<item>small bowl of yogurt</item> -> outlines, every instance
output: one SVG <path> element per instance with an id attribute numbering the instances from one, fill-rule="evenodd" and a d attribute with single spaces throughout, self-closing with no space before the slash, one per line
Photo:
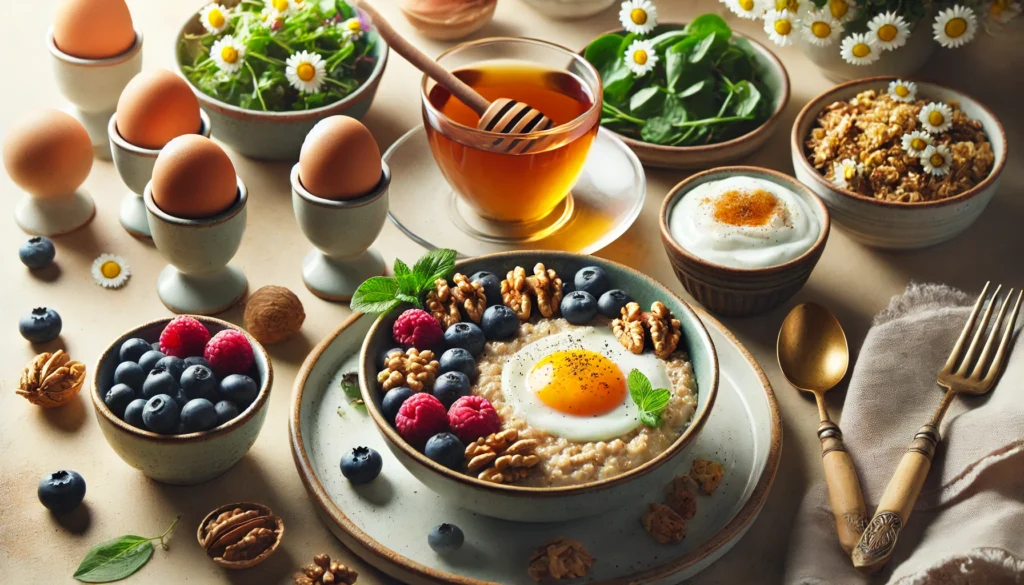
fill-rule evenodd
<path id="1" fill-rule="evenodd" d="M 675 273 L 686 290 L 711 312 L 725 316 L 750 316 L 765 312 L 785 302 L 803 286 L 824 250 L 830 228 L 829 212 L 818 197 L 795 179 L 776 171 L 755 167 L 731 166 L 698 173 L 681 182 L 666 196 L 660 214 L 662 240 Z"/>

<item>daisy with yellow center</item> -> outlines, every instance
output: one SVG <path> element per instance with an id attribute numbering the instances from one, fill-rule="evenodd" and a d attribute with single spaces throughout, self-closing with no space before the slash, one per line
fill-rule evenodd
<path id="1" fill-rule="evenodd" d="M 658 63 L 659 58 L 656 53 L 654 45 L 650 41 L 638 39 L 633 41 L 625 52 L 625 62 L 627 67 L 632 71 L 635 76 L 640 77 L 652 71 Z"/>
<path id="2" fill-rule="evenodd" d="M 956 5 L 951 8 L 941 11 L 936 17 L 933 27 L 934 39 L 946 48 L 957 48 L 973 40 L 977 31 L 977 20 L 973 9 L 960 5 Z"/>
<path id="3" fill-rule="evenodd" d="M 837 186 L 843 189 L 850 188 L 861 172 L 861 168 L 855 160 L 851 158 L 847 158 L 833 164 L 833 177 L 832 182 Z"/>
<path id="4" fill-rule="evenodd" d="M 847 23 L 855 18 L 857 14 L 855 7 L 854 0 L 827 0 L 826 7 L 833 17 L 843 23 Z"/>
<path id="5" fill-rule="evenodd" d="M 754 20 L 760 19 L 765 10 L 764 0 L 722 0 L 723 3 L 735 14 L 743 18 Z"/>
<path id="6" fill-rule="evenodd" d="M 766 12 L 764 19 L 764 31 L 777 46 L 785 47 L 793 44 L 796 31 L 796 23 L 795 14 L 786 9 L 782 10 L 770 10 Z"/>
<path id="7" fill-rule="evenodd" d="M 866 33 L 854 33 L 843 39 L 840 49 L 842 58 L 847 62 L 853 65 L 867 65 L 873 63 L 879 59 L 881 51 L 875 43 L 874 39 Z"/>
<path id="8" fill-rule="evenodd" d="M 293 87 L 303 93 L 315 93 L 319 91 L 326 76 L 326 67 L 322 57 L 318 54 L 302 51 L 290 56 L 286 61 L 286 69 L 285 74 L 288 80 Z"/>
<path id="9" fill-rule="evenodd" d="M 298 4 L 293 0 L 267 0 L 266 5 L 267 8 L 273 11 L 277 18 L 286 18 L 295 14 L 298 10 Z"/>
<path id="10" fill-rule="evenodd" d="M 929 146 L 921 155 L 920 162 L 925 172 L 934 176 L 945 176 L 950 170 L 952 159 L 952 154 L 949 148 L 945 145 Z"/>
<path id="11" fill-rule="evenodd" d="M 893 50 L 904 45 L 910 33 L 910 27 L 906 20 L 894 12 L 886 12 L 877 15 L 869 21 L 868 26 L 871 35 L 882 50 Z"/>
<path id="12" fill-rule="evenodd" d="M 200 21 L 205 29 L 210 33 L 217 34 L 224 30 L 228 23 L 227 17 L 230 11 L 217 3 L 212 3 L 205 6 L 199 13 Z"/>
<path id="13" fill-rule="evenodd" d="M 115 289 L 120 288 L 126 284 L 131 274 L 129 266 L 123 258 L 119 256 L 110 254 L 103 254 L 94 260 L 91 267 L 91 274 L 95 282 L 102 287 L 110 289 Z"/>
<path id="14" fill-rule="evenodd" d="M 790 14 L 795 16 L 800 12 L 806 10 L 811 3 L 810 0 L 770 0 L 768 3 L 774 5 L 774 9 L 781 12 L 783 10 L 788 10 Z"/>
<path id="15" fill-rule="evenodd" d="M 350 18 L 342 23 L 341 26 L 343 30 L 343 34 L 345 38 L 353 42 L 358 41 L 362 36 L 364 32 L 362 26 L 362 24 L 358 18 Z"/>
<path id="16" fill-rule="evenodd" d="M 933 145 L 933 138 L 928 133 L 920 131 L 915 131 L 904 134 L 901 138 L 901 145 L 904 151 L 911 157 L 919 157 L 923 154 L 925 150 Z"/>
<path id="17" fill-rule="evenodd" d="M 657 11 L 655 5 L 649 0 L 627 0 L 621 4 L 619 15 L 620 21 L 624 29 L 630 33 L 641 35 L 649 34 L 657 25 Z"/>
<path id="18" fill-rule="evenodd" d="M 220 70 L 233 74 L 239 71 L 243 65 L 246 49 L 245 45 L 238 41 L 231 35 L 227 35 L 215 41 L 211 48 L 211 57 L 214 61 Z"/>
<path id="19" fill-rule="evenodd" d="M 944 132 L 951 128 L 953 115 L 950 107 L 943 103 L 939 102 L 931 102 L 920 111 L 918 118 L 925 130 L 933 134 L 936 134 Z"/>
<path id="20" fill-rule="evenodd" d="M 895 80 L 889 83 L 888 94 L 894 101 L 905 103 L 912 103 L 916 100 L 917 84 L 911 81 Z"/>
<path id="21" fill-rule="evenodd" d="M 826 47 L 832 45 L 841 35 L 844 29 L 844 25 L 826 10 L 817 10 L 809 13 L 806 17 L 802 19 L 801 24 L 804 39 L 811 44 L 820 47 Z"/>

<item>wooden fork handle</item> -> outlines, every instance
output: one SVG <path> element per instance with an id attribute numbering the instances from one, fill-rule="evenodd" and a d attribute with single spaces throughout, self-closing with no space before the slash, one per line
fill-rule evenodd
<path id="1" fill-rule="evenodd" d="M 880 501 L 874 516 L 861 537 L 851 555 L 854 566 L 860 571 L 869 574 L 876 572 L 888 561 L 896 545 L 900 533 L 908 520 L 929 471 L 939 439 L 938 429 L 930 423 L 921 427 L 903 456 Z"/>
<path id="2" fill-rule="evenodd" d="M 838 538 L 841 546 L 847 553 L 851 552 L 858 541 L 867 523 L 866 509 L 857 474 L 850 457 L 843 443 L 841 431 L 834 422 L 827 420 L 822 422 L 818 429 L 818 435 L 821 442 L 825 478 L 827 484 L 830 504 L 834 514 Z"/>

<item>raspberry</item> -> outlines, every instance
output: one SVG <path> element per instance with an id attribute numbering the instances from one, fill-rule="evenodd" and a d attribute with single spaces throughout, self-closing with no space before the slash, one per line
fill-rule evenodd
<path id="1" fill-rule="evenodd" d="M 399 434 L 408 442 L 420 449 L 431 436 L 446 431 L 448 427 L 448 421 L 445 409 L 439 400 L 429 393 L 417 393 L 405 401 L 400 408 L 395 420 L 395 424 Z"/>
<path id="2" fill-rule="evenodd" d="M 468 444 L 481 437 L 500 431 L 500 423 L 497 413 L 489 401 L 482 397 L 471 395 L 462 397 L 455 401 L 448 412 L 448 421 L 452 432 L 461 439 L 464 443 Z"/>
<path id="3" fill-rule="evenodd" d="M 254 362 L 254 353 L 248 338 L 242 333 L 233 329 L 225 329 L 216 334 L 207 344 L 204 353 L 204 357 L 217 375 L 222 377 L 232 374 L 246 374 Z"/>
<path id="4" fill-rule="evenodd" d="M 393 326 L 393 336 L 395 341 L 406 348 L 413 347 L 419 350 L 428 350 L 433 348 L 443 339 L 443 330 L 437 320 L 427 312 L 420 309 L 409 309 L 402 313 L 395 322 Z"/>
<path id="5" fill-rule="evenodd" d="M 184 359 L 189 357 L 202 356 L 205 348 L 211 337 L 208 329 L 199 321 L 193 317 L 186 315 L 182 315 L 171 320 L 162 332 L 159 339 L 160 351 L 166 355 Z"/>

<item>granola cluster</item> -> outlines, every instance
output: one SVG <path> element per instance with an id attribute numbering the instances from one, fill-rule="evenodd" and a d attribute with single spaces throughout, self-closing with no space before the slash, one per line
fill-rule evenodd
<path id="1" fill-rule="evenodd" d="M 973 188 L 987 177 L 993 169 L 995 156 L 979 121 L 970 119 L 955 100 L 946 102 L 953 114 L 951 128 L 933 136 L 935 145 L 944 145 L 950 149 L 952 156 L 949 172 L 941 176 L 929 174 L 923 167 L 919 157 L 912 156 L 903 149 L 901 141 L 904 134 L 923 129 L 918 116 L 929 101 L 920 99 L 908 103 L 896 102 L 888 94 L 870 90 L 861 93 L 849 100 L 832 103 L 821 112 L 805 144 L 807 160 L 827 179 L 835 182 L 835 164 L 850 158 L 863 167 L 857 177 L 847 177 L 848 189 L 866 197 L 887 201 L 906 202 L 928 202 L 956 196 Z"/>

